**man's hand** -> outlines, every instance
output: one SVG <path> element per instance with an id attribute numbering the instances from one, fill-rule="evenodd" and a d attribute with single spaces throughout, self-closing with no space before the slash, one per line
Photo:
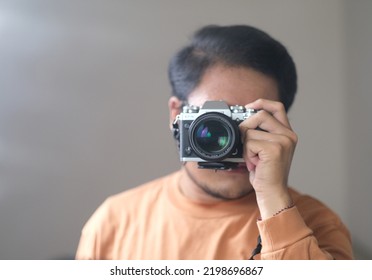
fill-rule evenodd
<path id="1" fill-rule="evenodd" d="M 279 102 L 263 99 L 259 99 L 254 102 L 246 105 L 246 108 L 261 110 L 240 124 L 240 127 L 244 149 L 244 157 L 247 167 L 250 172 L 250 181 L 256 193 L 257 201 L 260 211 L 262 220 L 271 217 L 279 211 L 292 205 L 292 201 L 288 191 L 288 187 L 287 182 L 291 163 L 297 141 L 297 136 L 291 129 L 283 104 Z"/>

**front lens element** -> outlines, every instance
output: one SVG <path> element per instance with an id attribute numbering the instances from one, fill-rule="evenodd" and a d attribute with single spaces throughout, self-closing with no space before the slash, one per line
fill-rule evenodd
<path id="1" fill-rule="evenodd" d="M 220 121 L 212 120 L 208 120 L 201 123 L 196 127 L 196 131 L 195 144 L 201 149 L 209 153 L 215 153 L 225 149 L 228 144 L 229 140 L 229 135 L 228 131 L 224 125 Z"/>
<path id="2" fill-rule="evenodd" d="M 211 112 L 209 113 L 204 113 L 193 121 L 189 129 L 189 139 L 191 147 L 197 156 L 206 161 L 213 161 L 222 160 L 228 157 L 233 152 L 236 150 L 237 140 L 240 138 L 237 124 L 229 117 L 221 113 L 215 112 Z"/>

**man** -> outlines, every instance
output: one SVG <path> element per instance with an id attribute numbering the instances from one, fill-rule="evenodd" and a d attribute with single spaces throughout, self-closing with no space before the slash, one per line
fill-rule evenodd
<path id="1" fill-rule="evenodd" d="M 249 26 L 207 26 L 196 32 L 190 45 L 180 50 L 171 60 L 169 74 L 173 95 L 169 100 L 170 120 L 171 129 L 184 104 L 202 106 L 207 101 L 223 101 L 230 105 L 243 105 L 247 108 L 256 109 L 257 113 L 241 122 L 239 127 L 243 150 L 243 162 L 230 169 L 218 170 L 198 168 L 198 162 L 185 161 L 179 171 L 141 186 L 111 197 L 102 204 L 84 227 L 76 257 L 80 259 L 293 259 L 352 259 L 352 251 L 349 233 L 336 214 L 314 198 L 300 194 L 288 186 L 288 176 L 297 138 L 289 123 L 286 112 L 292 104 L 296 90 L 296 72 L 294 63 L 284 46 L 264 32 Z"/>

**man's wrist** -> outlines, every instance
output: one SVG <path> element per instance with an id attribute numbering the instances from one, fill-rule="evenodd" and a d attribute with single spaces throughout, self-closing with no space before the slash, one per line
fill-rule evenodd
<path id="1" fill-rule="evenodd" d="M 273 194 L 273 193 L 268 196 L 263 197 L 261 196 L 257 196 L 257 201 L 260 212 L 261 218 L 263 220 L 267 219 L 280 214 L 281 213 L 286 210 L 293 207 L 294 205 L 293 201 L 288 191 L 286 190 L 277 194 Z"/>

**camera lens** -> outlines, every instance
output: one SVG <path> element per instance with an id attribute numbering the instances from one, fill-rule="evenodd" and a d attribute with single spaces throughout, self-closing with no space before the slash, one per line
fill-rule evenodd
<path id="1" fill-rule="evenodd" d="M 204 160 L 210 161 L 221 160 L 229 156 L 231 152 L 235 151 L 235 148 L 238 137 L 238 129 L 237 124 L 224 114 L 213 112 L 204 114 L 197 118 L 190 126 L 189 135 L 190 144 L 197 155 Z"/>
<path id="2" fill-rule="evenodd" d="M 228 143 L 229 139 L 229 133 L 226 127 L 222 125 L 219 121 L 213 120 L 209 120 L 201 123 L 196 127 L 196 131 L 195 140 L 199 147 L 204 150 L 208 152 L 213 153 L 218 152 L 225 148 Z"/>

